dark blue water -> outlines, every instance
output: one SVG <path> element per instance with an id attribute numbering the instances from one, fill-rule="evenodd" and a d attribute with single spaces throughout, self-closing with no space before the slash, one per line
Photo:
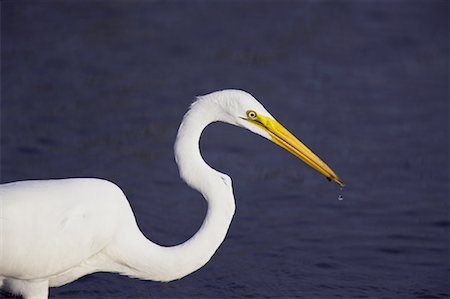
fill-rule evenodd
<path id="1" fill-rule="evenodd" d="M 201 224 L 206 208 L 201 196 L 187 187 L 179 178 L 173 158 L 172 147 L 179 122 L 194 96 L 225 88 L 244 88 L 261 101 L 272 114 L 327 162 L 349 186 L 343 192 L 292 156 L 263 139 L 237 128 L 219 124 L 206 129 L 202 142 L 202 153 L 212 166 L 232 176 L 237 200 L 237 212 L 225 241 L 211 261 L 204 268 L 181 280 L 169 283 L 148 282 L 107 273 L 92 274 L 64 287 L 50 289 L 53 298 L 108 298 L 291 297 L 314 298 L 448 298 L 450 294 L 448 176 L 448 38 L 449 3 L 445 1 L 257 1 L 210 2 L 193 1 L 1 1 L 1 181 L 71 177 L 101 177 L 113 181 L 123 188 L 133 206 L 139 225 L 151 240 L 165 245 L 179 244 L 192 236 Z"/>

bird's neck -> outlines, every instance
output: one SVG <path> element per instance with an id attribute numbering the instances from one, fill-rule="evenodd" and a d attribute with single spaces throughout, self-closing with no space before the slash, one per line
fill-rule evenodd
<path id="1" fill-rule="evenodd" d="M 185 116 L 180 126 L 178 133 L 177 140 L 174 146 L 175 156 L 178 166 L 181 178 L 191 187 L 201 193 L 206 200 L 208 205 L 207 215 L 199 231 L 190 239 L 184 243 L 170 249 L 175 253 L 172 255 L 174 266 L 179 269 L 179 276 L 182 277 L 198 269 L 208 262 L 223 241 L 230 225 L 235 209 L 235 203 L 231 183 L 231 179 L 226 175 L 217 171 L 208 165 L 203 159 L 200 153 L 199 141 L 202 132 L 207 125 L 218 120 L 214 115 L 213 111 L 209 110 L 206 114 L 203 109 L 209 105 L 196 106 L 195 103 Z M 209 118 L 204 117 L 209 114 Z"/>
<path id="2" fill-rule="evenodd" d="M 131 263 L 132 271 L 121 271 L 125 274 L 143 279 L 167 281 L 181 278 L 199 269 L 208 262 L 223 241 L 230 225 L 235 209 L 235 204 L 230 177 L 215 170 L 206 163 L 201 156 L 199 146 L 200 135 L 207 125 L 217 120 L 214 116 L 207 118 L 203 117 L 213 113 L 201 113 L 206 105 L 193 105 L 181 123 L 178 133 L 177 140 L 174 146 L 176 160 L 182 179 L 191 187 L 201 193 L 206 200 L 208 205 L 207 214 L 200 229 L 192 238 L 177 246 L 165 247 L 157 245 L 146 239 L 142 234 L 136 237 L 135 241 L 140 250 L 133 254 L 137 260 Z"/>

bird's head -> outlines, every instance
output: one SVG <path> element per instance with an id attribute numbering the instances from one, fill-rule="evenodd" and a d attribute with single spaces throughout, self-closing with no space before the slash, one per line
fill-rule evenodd
<path id="1" fill-rule="evenodd" d="M 333 181 L 342 186 L 345 185 L 327 164 L 325 163 L 299 140 L 279 123 L 254 97 L 245 91 L 237 90 L 222 90 L 206 96 L 212 96 L 218 102 L 221 107 L 223 117 L 221 120 L 225 122 L 245 128 L 270 140 L 288 151 L 325 176 L 328 180 Z"/>

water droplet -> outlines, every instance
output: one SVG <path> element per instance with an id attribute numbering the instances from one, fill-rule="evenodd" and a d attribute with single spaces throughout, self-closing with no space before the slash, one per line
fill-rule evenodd
<path id="1" fill-rule="evenodd" d="M 344 199 L 343 195 L 341 194 L 338 195 L 338 200 L 341 201 Z M 340 187 L 340 191 L 342 192 L 343 191 L 343 187 Z"/>

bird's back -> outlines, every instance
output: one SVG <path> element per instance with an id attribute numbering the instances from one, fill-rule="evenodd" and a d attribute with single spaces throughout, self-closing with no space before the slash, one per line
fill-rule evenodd
<path id="1" fill-rule="evenodd" d="M 61 179 L 63 180 L 24 181 L 0 185 L 0 276 L 27 279 L 56 275 L 78 265 L 101 250 L 114 238 L 123 217 L 130 217 L 130 210 L 127 200 L 118 186 L 105 180 L 95 179 Z"/>

